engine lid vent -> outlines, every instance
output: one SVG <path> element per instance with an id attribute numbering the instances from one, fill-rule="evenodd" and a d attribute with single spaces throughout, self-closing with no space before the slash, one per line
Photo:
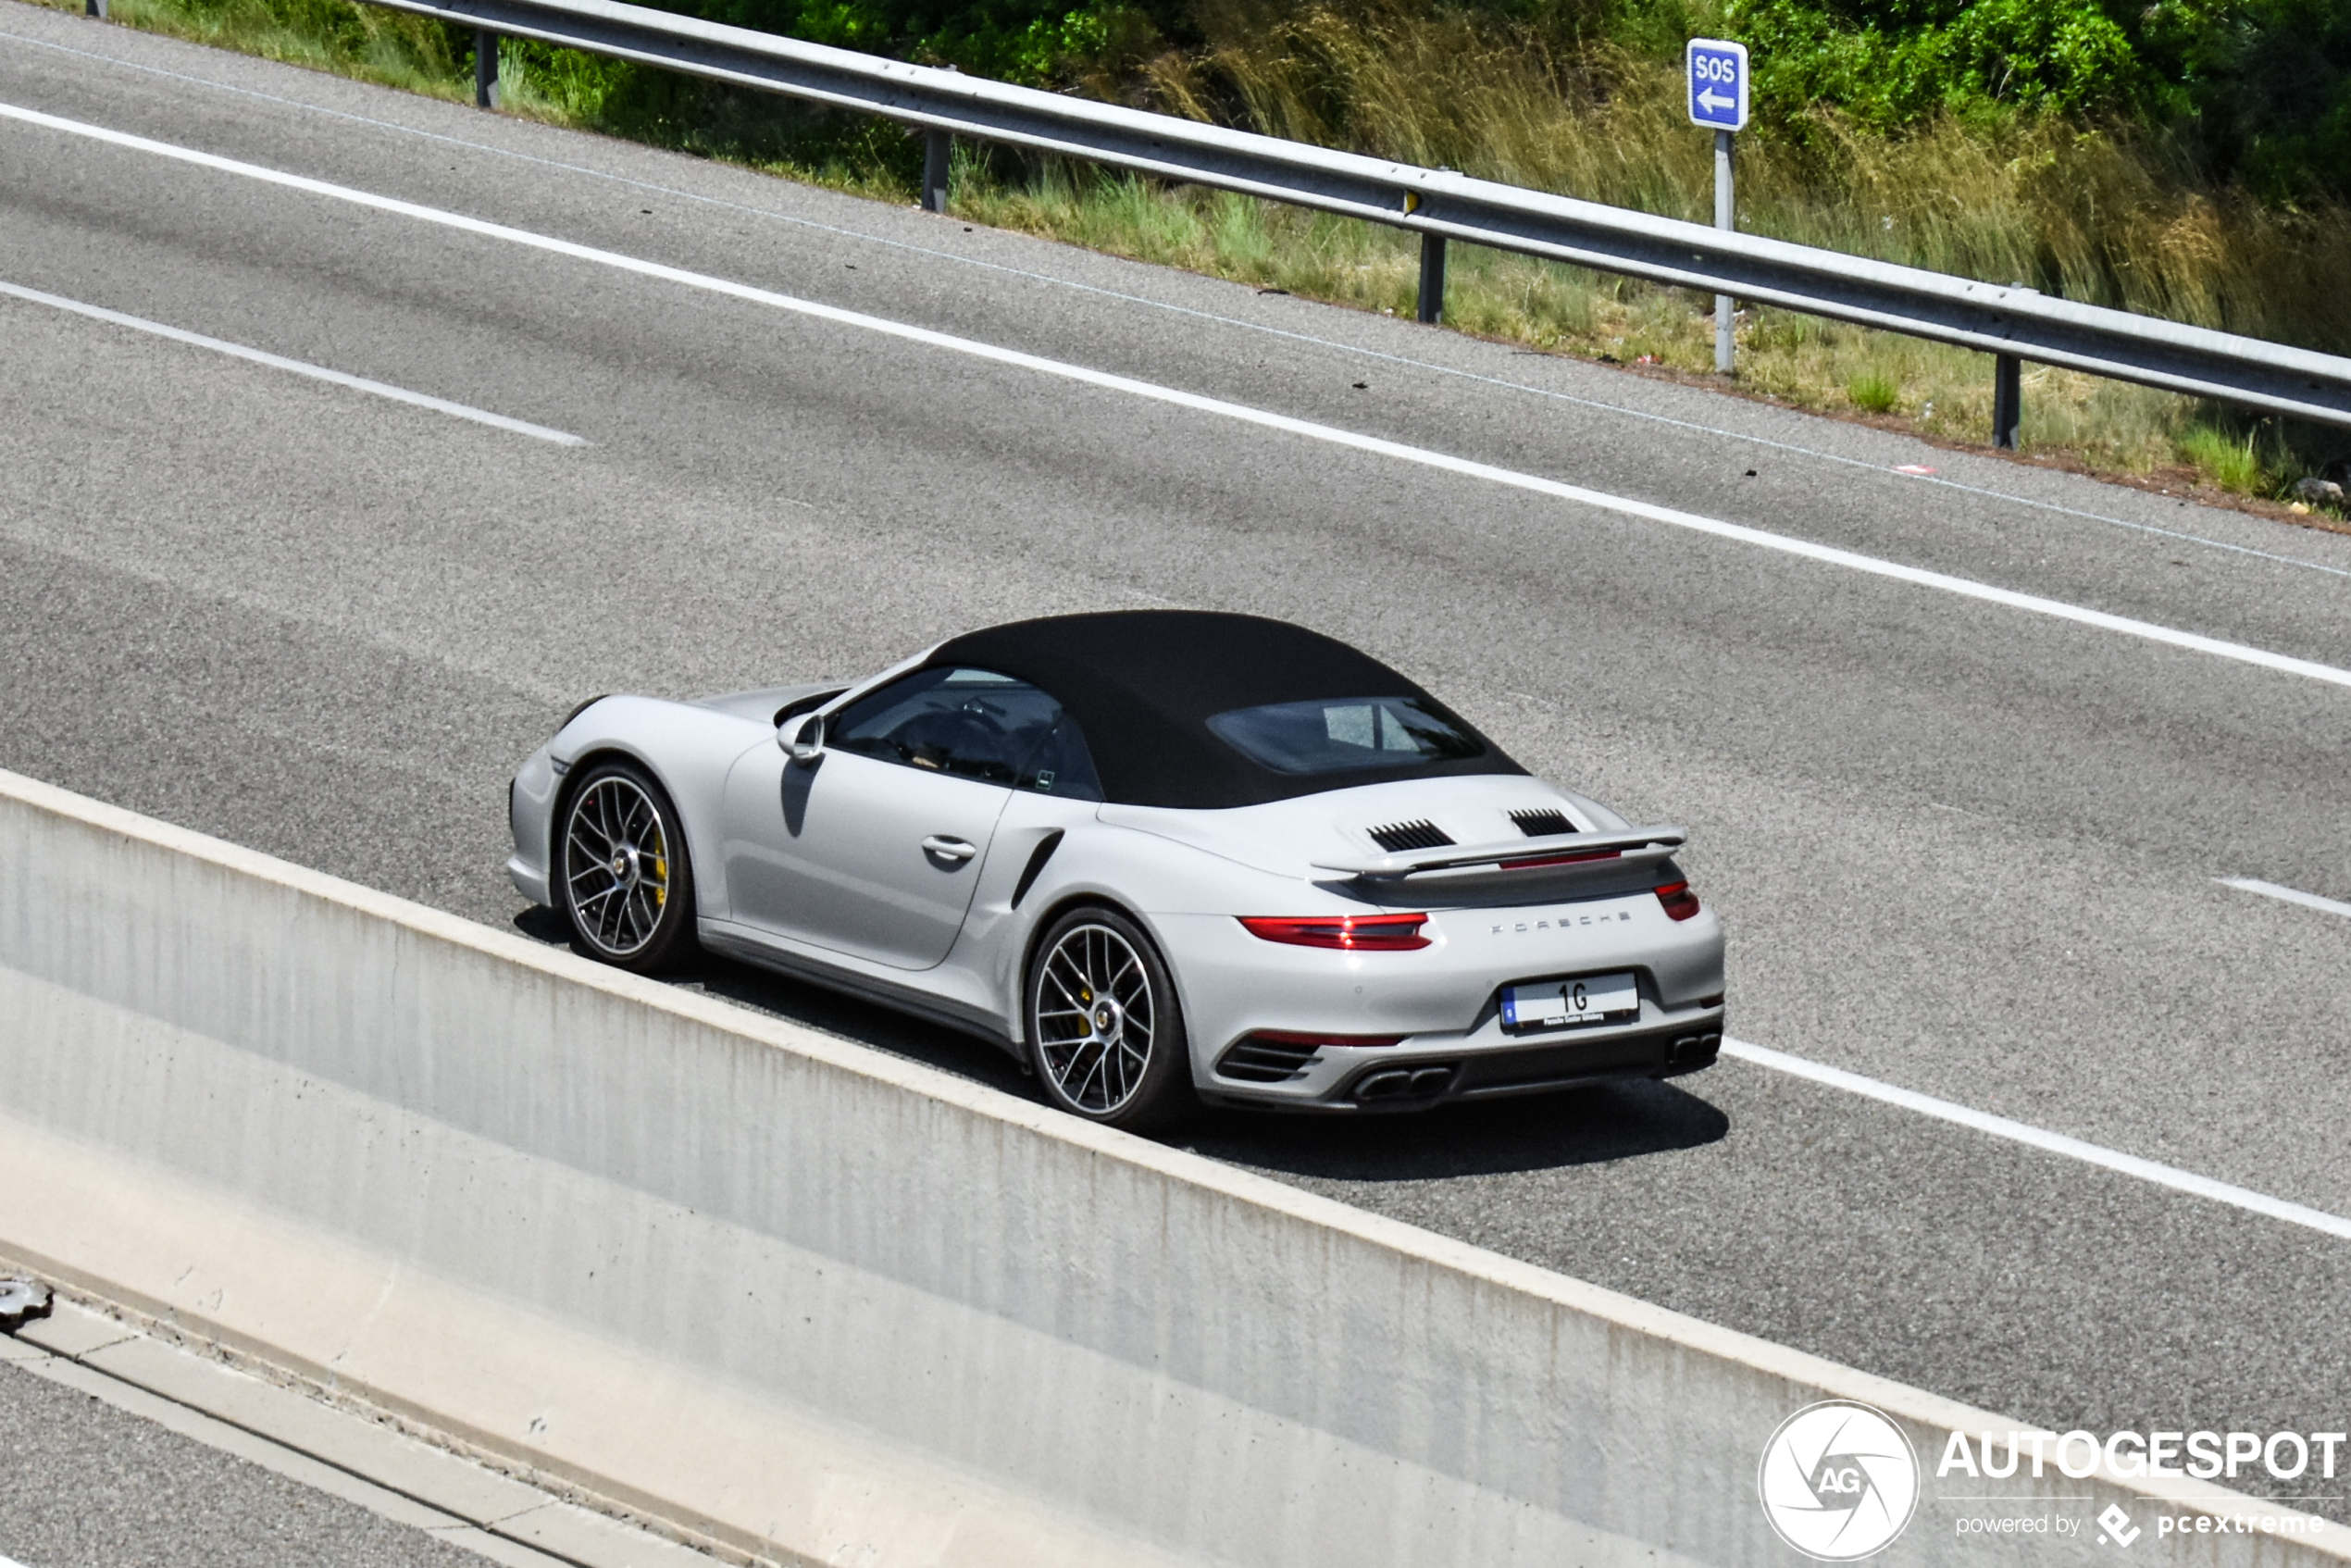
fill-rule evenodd
<path id="1" fill-rule="evenodd" d="M 1554 809 L 1528 809 L 1509 812 L 1510 817 L 1526 837 L 1538 837 L 1570 834 L 1577 830 L 1561 811 Z"/>
<path id="2" fill-rule="evenodd" d="M 1444 847 L 1456 841 L 1428 820 L 1421 819 L 1369 828 L 1369 836 L 1383 849 L 1391 852 Z"/>

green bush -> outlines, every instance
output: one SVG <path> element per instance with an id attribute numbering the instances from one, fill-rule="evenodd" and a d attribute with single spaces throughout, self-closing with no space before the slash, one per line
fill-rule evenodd
<path id="1" fill-rule="evenodd" d="M 1067 0 L 650 0 L 655 5 L 713 20 L 870 53 L 877 53 L 1034 85 L 1061 85 L 1110 61 L 1160 45 L 1163 25 L 1178 25 L 1178 11 L 1164 0 L 1154 8 L 1101 0 L 1072 9 Z"/>
<path id="2" fill-rule="evenodd" d="M 2251 431 L 2239 438 L 2213 426 L 2201 424 L 2189 428 L 2177 441 L 2181 457 L 2223 489 L 2242 493 L 2255 493 L 2264 488 L 2264 469 Z"/>
<path id="3" fill-rule="evenodd" d="M 1880 415 L 1894 412 L 1899 402 L 1899 387 L 1894 380 L 1879 373 L 1870 372 L 1858 377 L 1847 383 L 1847 392 L 1854 406 L 1866 413 Z"/>
<path id="4" fill-rule="evenodd" d="M 1980 121 L 2049 112 L 2094 122 L 2131 122 L 2177 137 L 2215 177 L 2241 176 L 2258 192 L 2278 202 L 2321 193 L 2351 195 L 2351 6 L 2343 0 L 1725 0 L 1723 26 L 1754 53 L 1759 112 L 1768 126 L 1797 130 L 1822 108 L 1878 131 L 1901 131 L 1948 114 Z"/>
<path id="5" fill-rule="evenodd" d="M 1730 34 L 1749 45 L 1756 64 L 1756 94 L 1765 113 L 1777 121 L 1795 121 L 1814 106 L 1826 104 L 1863 124 L 1885 130 L 1917 123 L 1945 110 L 1967 114 L 1999 108 L 2103 113 L 2146 106 L 2162 85 L 2148 66 L 2132 7 L 2077 0 L 1730 0 L 1725 18 Z"/>
<path id="6" fill-rule="evenodd" d="M 2343 0 L 2264 0 L 2255 5 L 2219 5 L 2180 56 L 2193 128 L 2216 172 L 2239 178 L 2252 190 L 2274 202 L 2291 202 L 2320 194 L 2351 194 L 2351 6 Z"/>

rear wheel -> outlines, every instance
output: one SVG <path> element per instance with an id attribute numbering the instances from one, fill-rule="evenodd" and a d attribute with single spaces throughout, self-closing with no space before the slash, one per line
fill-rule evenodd
<path id="1" fill-rule="evenodd" d="M 689 942 L 694 906 L 690 869 L 674 806 L 657 782 L 633 764 L 612 762 L 596 765 L 570 793 L 559 825 L 554 883 L 556 897 L 578 951 L 588 956 L 639 973 L 651 973 Z"/>
<path id="2" fill-rule="evenodd" d="M 1055 919 L 1039 944 L 1027 981 L 1025 1020 L 1031 1061 L 1047 1096 L 1057 1107 L 1094 1122 L 1138 1131 L 1167 1126 L 1198 1104 L 1191 1088 L 1188 1041 L 1171 976 L 1147 934 L 1125 915 L 1102 907 L 1080 907 Z"/>

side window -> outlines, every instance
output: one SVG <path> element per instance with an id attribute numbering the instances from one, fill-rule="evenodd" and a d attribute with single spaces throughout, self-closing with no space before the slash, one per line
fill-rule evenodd
<path id="1" fill-rule="evenodd" d="M 827 746 L 917 768 L 1008 787 L 1036 788 L 1038 755 L 1064 720 L 1058 702 L 1033 685 L 985 670 L 952 668 L 920 670 L 855 702 L 834 716 L 827 728 Z"/>
<path id="2" fill-rule="evenodd" d="M 1046 736 L 1041 745 L 1023 771 L 1019 787 L 1062 798 L 1099 803 L 1103 797 L 1089 753 L 1074 718 L 1064 715 Z"/>

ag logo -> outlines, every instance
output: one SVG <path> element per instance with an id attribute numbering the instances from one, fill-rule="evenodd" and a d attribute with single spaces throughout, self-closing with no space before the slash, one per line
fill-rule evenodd
<path id="1" fill-rule="evenodd" d="M 1822 1562 L 1847 1562 L 1869 1556 L 1894 1541 L 1909 1522 L 1919 1493 L 1919 1467 L 1909 1441 L 1889 1418 L 1872 1407 L 1853 1401 L 1831 1400 L 1804 1408 L 1783 1423 L 1767 1443 L 1759 1474 L 1759 1490 L 1767 1520 L 1784 1541 L 1797 1551 Z"/>

